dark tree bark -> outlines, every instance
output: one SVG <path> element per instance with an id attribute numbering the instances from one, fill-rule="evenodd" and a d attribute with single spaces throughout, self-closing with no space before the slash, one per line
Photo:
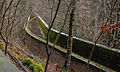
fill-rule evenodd
<path id="1" fill-rule="evenodd" d="M 55 15 L 49 28 L 47 33 L 46 46 L 46 51 L 48 56 L 47 59 L 45 67 L 45 72 L 47 72 L 48 62 L 49 64 L 50 57 L 52 53 L 50 51 L 49 53 L 48 46 L 49 48 L 48 43 L 50 31 L 53 25 L 58 13 L 61 2 L 61 0 L 59 0 L 56 11 Z"/>
<path id="2" fill-rule="evenodd" d="M 69 35 L 68 33 L 69 37 L 68 35 L 67 48 L 67 54 L 65 64 L 65 68 L 66 68 L 68 72 L 70 72 L 71 68 L 71 60 L 72 48 L 73 40 L 73 36 L 72 32 L 73 28 L 74 16 L 74 14 L 76 9 L 75 4 L 76 4 L 76 0 L 72 0 L 71 3 L 71 11 L 70 16 L 69 29 Z"/>

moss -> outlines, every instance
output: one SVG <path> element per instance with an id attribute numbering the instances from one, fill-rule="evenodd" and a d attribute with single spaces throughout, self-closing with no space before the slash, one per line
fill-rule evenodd
<path id="1" fill-rule="evenodd" d="M 35 19 L 40 22 L 40 26 L 43 32 L 45 37 L 47 36 L 48 29 L 39 18 Z"/>

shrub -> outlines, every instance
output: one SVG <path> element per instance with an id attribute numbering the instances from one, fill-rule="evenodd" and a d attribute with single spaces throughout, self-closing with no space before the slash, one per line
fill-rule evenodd
<path id="1" fill-rule="evenodd" d="M 5 50 L 2 43 L 0 43 L 0 48 L 3 52 Z"/>
<path id="2" fill-rule="evenodd" d="M 24 59 L 23 64 L 24 65 L 28 65 L 29 66 L 34 63 L 32 59 L 28 58 L 26 59 Z"/>
<path id="3" fill-rule="evenodd" d="M 44 72 L 44 69 L 40 63 L 35 63 L 37 64 L 33 64 L 28 67 L 33 71 L 31 72 Z"/>

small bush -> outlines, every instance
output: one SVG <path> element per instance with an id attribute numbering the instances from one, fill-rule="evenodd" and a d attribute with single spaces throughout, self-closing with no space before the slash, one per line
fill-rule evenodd
<path id="1" fill-rule="evenodd" d="M 0 43 L 0 48 L 3 52 L 5 50 L 2 43 Z"/>
<path id="2" fill-rule="evenodd" d="M 35 63 L 37 64 L 33 64 L 28 67 L 33 71 L 31 72 L 44 72 L 44 69 L 40 63 Z"/>
<path id="3" fill-rule="evenodd" d="M 23 65 L 25 65 L 29 66 L 34 63 L 32 59 L 28 58 L 23 61 Z"/>

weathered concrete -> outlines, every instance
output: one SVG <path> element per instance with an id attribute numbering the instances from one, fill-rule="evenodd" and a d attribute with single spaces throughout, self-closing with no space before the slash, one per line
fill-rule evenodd
<path id="1" fill-rule="evenodd" d="M 97 44 L 95 48 L 95 49 L 94 53 L 92 57 L 92 61 L 93 61 L 100 64 L 104 66 L 112 69 L 116 71 L 120 71 L 120 50 L 112 48 L 112 49 L 103 45 L 99 44 Z M 73 36 L 73 53 L 74 53 L 88 59 L 89 56 L 93 46 L 94 46 L 94 43 L 83 39 L 79 38 Z M 57 43 L 55 44 L 63 48 L 64 49 L 66 49 L 67 45 L 67 37 L 68 35 L 64 33 L 61 33 L 60 37 L 59 38 Z M 42 19 L 39 15 L 38 17 L 40 18 L 35 20 L 38 20 L 41 28 L 46 38 L 47 34 L 48 28 L 48 26 Z M 57 30 L 51 29 L 49 37 L 49 41 L 53 43 L 55 40 L 57 36 L 58 32 Z M 99 64 L 98 66 L 100 66 Z"/>
<path id="2" fill-rule="evenodd" d="M 43 58 L 47 57 L 46 53 L 45 46 L 46 41 L 42 38 L 35 34 L 34 33 L 33 29 L 32 32 L 30 28 L 29 30 L 30 26 L 29 28 L 30 24 L 29 23 L 29 19 L 28 17 L 28 22 L 25 29 L 28 35 L 25 37 L 27 37 L 25 41 L 26 44 L 28 49 L 29 50 L 35 55 L 42 57 L 45 57 Z M 62 66 L 64 65 L 64 61 L 65 57 L 66 49 L 61 47 L 57 45 L 53 48 L 55 48 L 55 50 L 50 59 L 51 61 L 56 63 L 57 64 L 61 66 L 62 64 Z M 72 60 L 71 64 L 74 71 L 75 69 L 75 72 L 82 72 L 84 71 L 80 71 L 83 66 L 85 66 L 86 63 L 88 59 L 85 58 L 81 56 L 74 53 L 72 53 Z M 90 61 L 90 67 L 88 68 L 88 72 L 102 72 L 100 71 L 104 72 L 102 71 L 109 72 L 117 72 L 104 66 L 92 61 L 91 63 Z M 46 28 L 47 30 L 46 26 L 41 26 L 45 28 L 41 30 L 44 32 L 43 33 L 47 31 Z M 53 46 L 53 43 L 49 42 L 49 45 L 52 46 Z M 40 21 L 40 23 L 43 23 L 40 25 L 44 25 L 45 23 Z M 36 22 L 37 22 L 36 20 L 35 22 L 35 23 L 32 24 L 37 24 Z"/>
<path id="3" fill-rule="evenodd" d="M 0 51 L 0 72 L 21 72 L 16 68 L 18 67 L 14 67 L 16 66 L 5 56 L 1 50 Z"/>

